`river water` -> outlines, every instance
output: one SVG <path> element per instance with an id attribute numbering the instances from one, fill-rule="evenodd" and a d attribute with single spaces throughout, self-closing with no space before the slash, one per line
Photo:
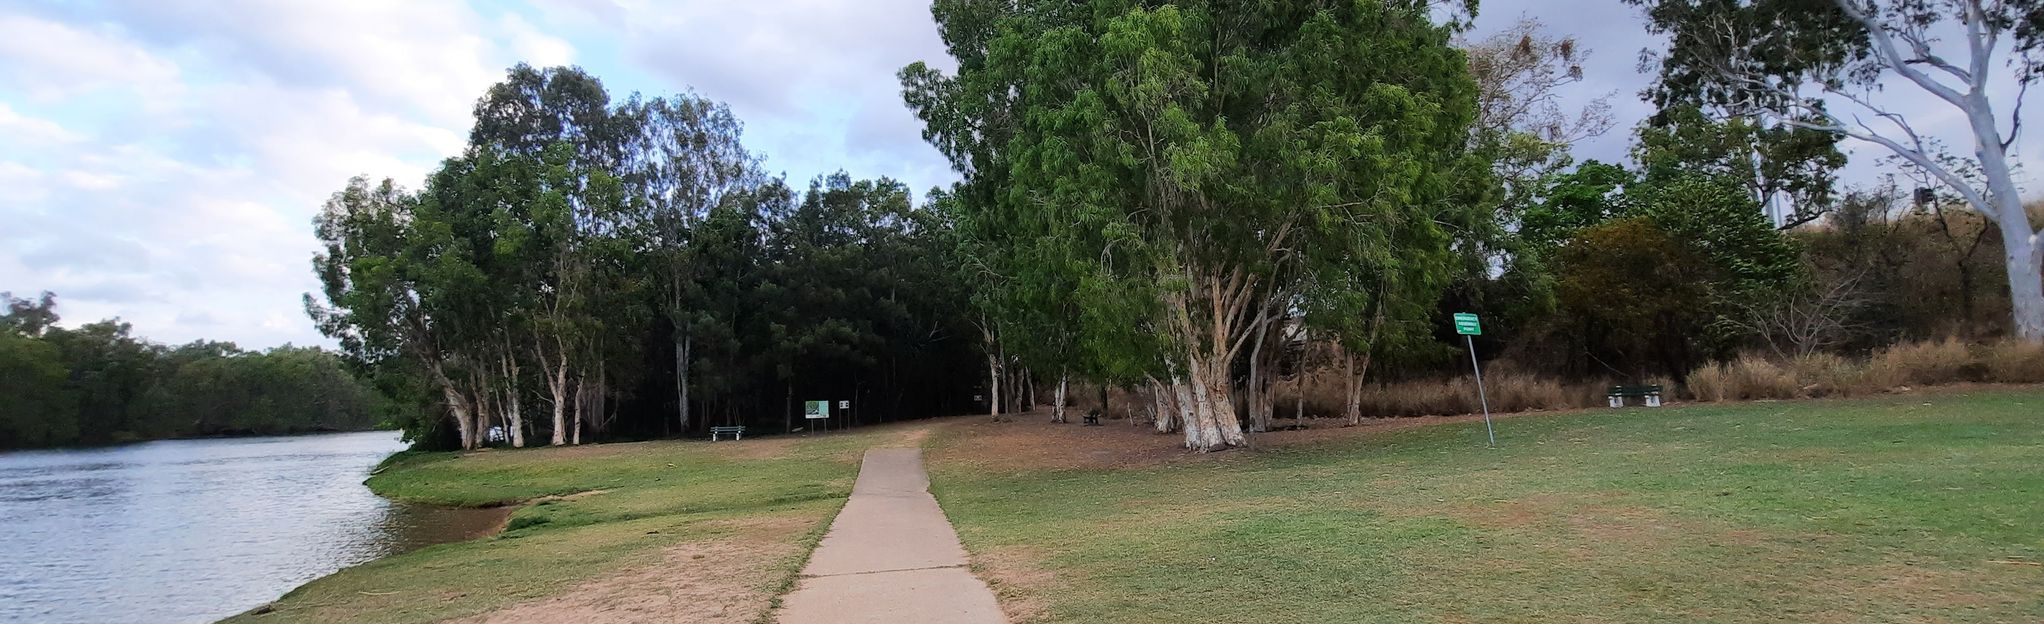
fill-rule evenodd
<path id="1" fill-rule="evenodd" d="M 489 532 L 503 516 L 499 510 L 457 510 L 397 504 L 373 495 L 361 482 L 379 461 L 404 447 L 392 431 L 279 437 L 166 441 L 93 449 L 0 453 L 0 622 L 75 623 L 205 623 L 262 605 L 294 587 L 347 566 L 431 544 L 470 538 Z"/>

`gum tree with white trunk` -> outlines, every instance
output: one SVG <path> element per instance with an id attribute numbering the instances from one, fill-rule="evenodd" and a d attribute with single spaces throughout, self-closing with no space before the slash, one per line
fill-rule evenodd
<path id="1" fill-rule="evenodd" d="M 2023 106 L 2030 86 L 2044 76 L 2044 2 L 2013 0 L 1627 0 L 1646 9 L 1652 30 L 1669 36 L 1669 48 L 1657 57 L 1662 78 L 1651 93 L 1660 104 L 1702 103 L 1795 126 L 1835 133 L 1879 146 L 1943 184 L 2001 229 L 2016 334 L 2027 341 L 2044 342 L 2044 233 L 2026 212 L 2010 154 L 2023 128 Z M 1971 154 L 1946 152 L 1930 125 L 1943 114 L 1962 120 Z M 1904 105 L 1928 102 L 1936 106 L 1905 114 Z"/>

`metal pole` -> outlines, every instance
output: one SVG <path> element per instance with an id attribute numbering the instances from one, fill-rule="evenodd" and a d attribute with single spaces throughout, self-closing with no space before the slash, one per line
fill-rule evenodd
<path id="1" fill-rule="evenodd" d="M 1490 447 L 1495 449 L 1495 434 L 1487 404 L 1487 397 L 1473 344 L 1473 338 L 1465 333 L 1465 339 L 1468 345 L 1477 384 L 1479 388 L 1479 394 L 1484 416 Z"/>

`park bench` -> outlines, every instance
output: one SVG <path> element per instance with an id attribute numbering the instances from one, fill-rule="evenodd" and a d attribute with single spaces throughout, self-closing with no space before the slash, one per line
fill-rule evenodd
<path id="1" fill-rule="evenodd" d="M 1100 425 L 1100 410 L 1096 408 L 1088 411 L 1083 418 L 1083 425 L 1087 425 L 1096 426 Z"/>
<path id="2" fill-rule="evenodd" d="M 746 426 L 714 426 L 710 428 L 712 435 L 712 442 L 717 441 L 720 435 L 729 434 L 734 436 L 734 439 L 742 440 L 742 436 L 746 429 Z"/>
<path id="3" fill-rule="evenodd" d="M 1607 397 L 1610 407 L 1617 408 L 1624 407 L 1628 398 L 1642 398 L 1646 407 L 1661 407 L 1662 385 L 1638 385 L 1634 386 L 1622 385 L 1611 386 L 1607 393 Z"/>

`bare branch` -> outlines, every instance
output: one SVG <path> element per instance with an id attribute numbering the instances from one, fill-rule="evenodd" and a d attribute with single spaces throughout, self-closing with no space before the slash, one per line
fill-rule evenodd
<path id="1" fill-rule="evenodd" d="M 1887 65 L 1899 74 L 1940 98 L 1956 106 L 1965 107 L 1963 95 L 1913 67 L 1902 54 L 1888 31 L 1878 20 L 1861 9 L 1854 0 L 1834 0 L 1844 13 L 1865 28 L 1874 44 L 1875 51 L 1888 61 Z"/>

